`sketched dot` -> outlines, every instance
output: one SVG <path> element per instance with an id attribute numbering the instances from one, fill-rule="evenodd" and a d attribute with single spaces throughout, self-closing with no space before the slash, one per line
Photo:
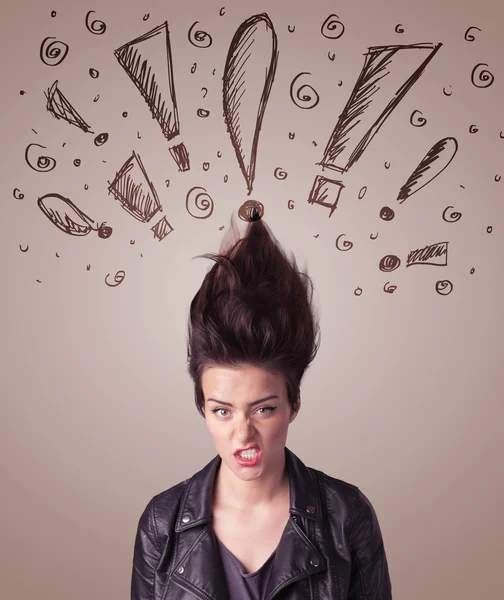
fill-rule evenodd
<path id="1" fill-rule="evenodd" d="M 225 14 L 225 7 L 221 7 L 220 12 L 219 10 L 219 15 L 222 16 Z"/>
<path id="2" fill-rule="evenodd" d="M 295 132 L 289 132 L 289 139 L 291 140 L 295 139 Z"/>
<path id="3" fill-rule="evenodd" d="M 170 179 L 166 179 L 168 180 L 165 180 L 165 184 L 167 188 L 170 186 Z"/>
<path id="4" fill-rule="evenodd" d="M 20 90 L 20 95 L 24 95 L 27 93 L 23 90 Z"/>
<path id="5" fill-rule="evenodd" d="M 389 221 L 393 219 L 395 215 L 395 214 L 394 210 L 389 207 L 385 206 L 380 210 L 380 218 L 385 221 Z"/>
<path id="6" fill-rule="evenodd" d="M 56 17 L 57 14 L 55 10 L 54 10 L 52 11 L 51 12 L 51 16 L 52 18 Z"/>
<path id="7" fill-rule="evenodd" d="M 24 250 L 20 244 L 19 246 L 20 250 L 23 252 L 27 252 L 29 248 L 29 246 L 28 244 Z"/>
<path id="8" fill-rule="evenodd" d="M 41 283 L 41 280 L 37 279 L 36 281 L 39 283 Z"/>
<path id="9" fill-rule="evenodd" d="M 381 260 L 379 264 L 379 269 L 383 272 L 390 272 L 396 269 L 400 266 L 401 262 L 399 258 L 395 255 L 385 255 Z"/>
<path id="10" fill-rule="evenodd" d="M 443 88 L 443 94 L 447 96 L 451 96 L 452 94 L 452 92 L 450 88 L 450 93 L 449 94 L 446 90 L 446 86 L 444 87 Z M 449 86 L 450 87 L 451 89 L 451 86 Z"/>
<path id="11" fill-rule="evenodd" d="M 126 118 L 128 116 L 128 112 L 127 111 L 123 111 L 125 112 L 122 112 L 122 117 Z"/>
<path id="12" fill-rule="evenodd" d="M 79 167 L 81 164 L 81 159 L 78 159 L 78 158 L 73 161 L 74 166 Z"/>
<path id="13" fill-rule="evenodd" d="M 89 271 L 91 267 L 91 266 L 89 263 L 86 268 L 87 271 Z"/>
<path id="14" fill-rule="evenodd" d="M 354 295 L 359 296 L 361 296 L 363 291 L 362 288 L 358 287 L 354 290 Z"/>
<path id="15" fill-rule="evenodd" d="M 365 195 L 367 191 L 367 186 L 363 186 L 360 190 L 358 196 L 359 199 L 362 199 Z"/>
<path id="16" fill-rule="evenodd" d="M 94 143 L 96 146 L 100 146 L 107 142 L 109 135 L 108 133 L 104 132 L 105 133 L 101 133 L 94 138 Z"/>
<path id="17" fill-rule="evenodd" d="M 209 117 L 210 113 L 209 111 L 205 109 L 199 108 L 197 111 L 197 116 L 203 118 Z"/>
<path id="18" fill-rule="evenodd" d="M 488 234 L 489 233 L 492 233 L 493 229 L 492 226 L 488 226 L 486 230 Z"/>
<path id="19" fill-rule="evenodd" d="M 99 72 L 97 69 L 91 68 L 89 70 L 89 75 L 94 79 L 98 78 L 99 76 Z"/>
<path id="20" fill-rule="evenodd" d="M 94 99 L 93 102 L 97 102 L 100 97 L 100 96 L 101 95 L 97 94 Z"/>
<path id="21" fill-rule="evenodd" d="M 475 270 L 475 269 L 473 266 L 470 271 L 470 274 L 474 274 Z"/>
<path id="22" fill-rule="evenodd" d="M 435 287 L 436 292 L 441 295 L 447 295 L 451 293 L 453 289 L 453 284 L 448 280 L 440 280 L 436 282 Z"/>
<path id="23" fill-rule="evenodd" d="M 210 166 L 210 163 L 208 162 L 204 162 L 203 165 L 203 169 L 204 171 L 208 171 Z"/>

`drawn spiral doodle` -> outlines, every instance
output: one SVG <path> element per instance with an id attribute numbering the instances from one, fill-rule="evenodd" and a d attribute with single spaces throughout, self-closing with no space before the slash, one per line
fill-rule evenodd
<path id="1" fill-rule="evenodd" d="M 94 144 L 97 146 L 101 146 L 106 143 L 109 138 L 109 134 L 105 132 L 98 134 L 94 139 Z"/>
<path id="2" fill-rule="evenodd" d="M 323 36 L 329 39 L 336 39 L 340 38 L 343 34 L 345 30 L 344 24 L 340 21 L 338 15 L 332 14 L 326 18 L 321 27 L 321 32 Z"/>
<path id="3" fill-rule="evenodd" d="M 240 207 L 237 214 L 240 219 L 247 222 L 251 222 L 254 215 L 258 216 L 261 219 L 264 215 L 264 205 L 260 202 L 256 200 L 246 200 Z"/>
<path id="4" fill-rule="evenodd" d="M 108 281 L 108 277 L 110 276 L 110 272 L 105 278 L 105 283 L 110 287 L 116 287 L 124 281 L 125 277 L 125 272 L 124 270 L 120 270 L 115 273 L 114 278 L 114 280 L 113 278 L 114 283 L 109 283 Z"/>
<path id="5" fill-rule="evenodd" d="M 33 146 L 41 148 L 46 150 L 46 147 L 35 143 L 33 143 L 28 145 L 25 151 L 25 159 L 28 165 L 34 170 L 40 172 L 48 172 L 52 170 L 56 167 L 56 160 L 51 157 L 43 155 L 38 156 L 35 163 L 29 156 L 30 150 Z"/>
<path id="6" fill-rule="evenodd" d="M 451 223 L 456 222 L 461 219 L 462 214 L 459 212 L 452 212 L 449 216 L 449 218 L 446 217 L 446 214 L 449 209 L 454 208 L 453 206 L 447 206 L 443 212 L 442 217 L 445 222 L 449 222 Z"/>
<path id="7" fill-rule="evenodd" d="M 395 32 L 400 34 L 404 33 L 404 28 L 402 24 L 397 24 L 395 28 Z"/>
<path id="8" fill-rule="evenodd" d="M 478 132 L 478 128 L 473 124 L 471 124 L 469 128 L 469 132 L 472 134 Z"/>
<path id="9" fill-rule="evenodd" d="M 40 57 L 43 63 L 48 66 L 58 66 L 66 57 L 70 47 L 64 42 L 58 40 L 54 37 L 46 37 L 43 41 L 40 48 Z M 47 45 L 48 40 L 57 40 L 48 44 Z"/>
<path id="10" fill-rule="evenodd" d="M 450 294 L 453 289 L 453 284 L 448 280 L 438 280 L 435 285 L 435 289 L 438 294 L 442 295 L 446 295 Z"/>
<path id="11" fill-rule="evenodd" d="M 209 117 L 210 113 L 209 111 L 205 109 L 199 108 L 197 111 L 197 116 L 203 118 Z"/>
<path id="12" fill-rule="evenodd" d="M 410 124 L 416 127 L 420 127 L 424 126 L 427 122 L 427 121 L 423 116 L 419 116 L 417 120 L 414 123 L 415 115 L 417 114 L 422 115 L 421 111 L 417 110 L 414 110 L 410 117 Z"/>
<path id="13" fill-rule="evenodd" d="M 342 246 L 339 245 L 339 239 L 343 237 L 347 234 L 340 234 L 336 239 L 335 244 L 336 248 L 341 251 L 346 251 L 350 250 L 353 246 L 353 242 L 352 242 L 348 240 L 344 240 Z"/>
<path id="14" fill-rule="evenodd" d="M 98 78 L 99 76 L 99 72 L 97 69 L 91 68 L 89 70 L 89 75 L 94 79 Z"/>
<path id="15" fill-rule="evenodd" d="M 397 286 L 395 285 L 390 285 L 389 286 L 390 282 L 386 282 L 383 288 L 383 291 L 387 293 L 393 293 L 397 288 Z"/>
<path id="16" fill-rule="evenodd" d="M 73 161 L 74 166 L 79 167 L 80 167 L 81 163 L 81 159 L 78 158 Z"/>
<path id="17" fill-rule="evenodd" d="M 379 264 L 379 269 L 383 272 L 390 272 L 396 269 L 400 266 L 401 262 L 399 258 L 395 255 L 385 255 L 381 260 Z"/>
<path id="18" fill-rule="evenodd" d="M 200 22 L 196 20 L 191 27 L 188 32 L 188 39 L 191 44 L 196 47 L 201 48 L 207 48 L 211 46 L 213 41 L 211 35 L 206 32 L 201 30 L 197 30 L 193 32 L 194 27 Z"/>
<path id="19" fill-rule="evenodd" d="M 467 41 L 473 42 L 475 39 L 474 35 L 473 35 L 470 33 L 469 32 L 474 29 L 475 30 L 480 31 L 482 30 L 477 27 L 473 26 L 470 26 L 466 31 L 464 35 L 464 39 Z"/>
<path id="20" fill-rule="evenodd" d="M 86 14 L 85 23 L 86 27 L 90 33 L 92 33 L 95 35 L 101 35 L 105 33 L 106 29 L 106 25 L 103 21 L 96 19 L 90 22 L 90 15 L 96 11 L 91 10 Z"/>
<path id="21" fill-rule="evenodd" d="M 280 180 L 284 180 L 286 179 L 288 175 L 281 167 L 277 167 L 274 172 L 275 179 L 276 178 Z"/>
<path id="22" fill-rule="evenodd" d="M 471 73 L 471 81 L 474 86 L 480 88 L 486 88 L 492 85 L 495 79 L 493 74 L 487 69 L 481 69 L 481 67 L 488 67 L 488 63 L 478 63 L 473 69 Z"/>
<path id="23" fill-rule="evenodd" d="M 320 99 L 318 94 L 314 88 L 308 84 L 304 84 L 294 90 L 298 78 L 304 75 L 312 75 L 308 72 L 300 72 L 293 80 L 290 87 L 290 95 L 292 100 L 299 108 L 306 109 L 311 109 L 318 105 Z M 302 91 L 306 88 L 312 91 L 314 95 L 306 94 Z"/>
<path id="24" fill-rule="evenodd" d="M 14 188 L 13 193 L 14 198 L 18 200 L 20 200 L 24 199 L 24 195 L 18 188 Z"/>
<path id="25" fill-rule="evenodd" d="M 380 211 L 379 215 L 382 220 L 386 221 L 390 221 L 394 218 L 395 214 L 394 210 L 387 206 L 384 206 Z"/>
<path id="26" fill-rule="evenodd" d="M 186 209 L 192 217 L 200 219 L 205 219 L 211 216 L 214 208 L 214 202 L 207 192 L 205 188 L 195 186 L 188 191 L 186 198 Z M 207 214 L 200 216 L 193 214 L 189 208 L 189 205 L 193 206 L 194 205 L 200 210 L 205 210 L 211 208 Z"/>

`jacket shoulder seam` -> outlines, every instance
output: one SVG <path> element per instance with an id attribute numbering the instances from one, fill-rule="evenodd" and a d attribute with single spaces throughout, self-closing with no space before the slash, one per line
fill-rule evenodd
<path id="1" fill-rule="evenodd" d="M 152 528 L 154 532 L 154 536 L 157 549 L 161 553 L 162 551 L 160 543 L 156 520 L 156 511 L 155 513 L 156 505 L 156 500 L 157 496 L 154 496 L 151 502 L 149 514 L 149 519 L 151 523 Z"/>

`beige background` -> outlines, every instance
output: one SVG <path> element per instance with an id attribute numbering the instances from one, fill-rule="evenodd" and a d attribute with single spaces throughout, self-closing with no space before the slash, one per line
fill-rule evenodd
<path id="1" fill-rule="evenodd" d="M 1 336 L 2 598 L 128 599 L 134 537 L 139 516 L 152 496 L 192 475 L 216 455 L 205 425 L 194 405 L 192 384 L 186 372 L 186 323 L 189 304 L 212 262 L 191 257 L 218 249 L 231 215 L 249 197 L 222 116 L 221 79 L 227 51 L 236 28 L 249 16 L 265 11 L 274 23 L 279 45 L 279 62 L 260 137 L 253 197 L 264 204 L 266 223 L 312 278 L 321 318 L 322 344 L 302 384 L 302 410 L 289 432 L 288 446 L 308 465 L 359 486 L 374 504 L 381 525 L 396 600 L 497 598 L 501 592 L 502 528 L 503 251 L 504 181 L 494 181 L 504 170 L 503 68 L 502 9 L 497 1 L 275 2 L 96 2 L 93 6 L 59 0 L 3 2 L 0 22 L 2 211 L 0 240 L 2 332 Z M 361 69 L 368 46 L 442 41 L 444 45 L 347 175 L 337 212 L 306 201 L 327 141 Z M 113 50 L 166 20 L 170 27 L 182 137 L 191 155 L 191 171 L 177 172 L 157 122 L 113 55 Z M 149 225 L 133 219 L 107 191 L 107 184 L 134 149 L 140 154 L 173 230 L 162 242 L 154 239 Z M 105 221 L 115 229 L 108 241 L 93 233 L 79 238 L 62 233 L 38 210 L 37 198 L 52 191 L 64 195 L 99 222 Z M 432 145 L 447 135 L 458 139 L 459 151 L 445 172 L 401 205 L 396 200 L 398 191 Z M 44 93 L 55 80 L 95 133 L 109 132 L 109 141 L 97 149 L 91 136 L 46 112 Z M 449 241 L 448 266 L 404 266 L 408 251 L 441 241 Z M 301 110 L 290 100 L 289 86 L 301 71 L 321 98 L 315 109 Z M 186 194 L 192 186 L 205 186 L 215 205 L 209 218 L 194 218 L 186 209 Z M 49 35 L 67 42 L 71 50 L 60 66 L 46 67 L 39 58 L 41 41 Z M 29 143 L 41 143 L 58 164 L 52 172 L 38 173 L 27 166 L 23 155 Z M 209 49 L 191 46 L 186 34 L 195 21 L 214 38 Z M 324 39 L 319 28 L 332 12 L 346 25 L 338 40 Z M 496 80 L 482 89 L 471 84 L 471 70 L 483 62 Z M 403 262 L 395 272 L 382 274 L 377 265 L 385 254 L 398 254 Z M 84 25 L 87 11 L 107 24 L 105 35 L 92 35 Z M 450 279 L 454 290 L 445 297 L 434 290 L 438 279 Z M 348 253 L 337 250 L 334 241 L 343 232 L 354 245 Z M 106 286 L 104 279 L 124 269 L 126 279 L 116 288 Z M 383 205 L 395 207 L 395 220 L 385 223 L 378 215 Z M 412 127 L 409 116 L 418 109 L 427 120 L 425 127 Z M 447 205 L 463 215 L 456 223 L 441 219 Z M 463 38 L 469 26 L 477 26 L 472 43 Z M 289 173 L 284 181 L 273 177 L 277 166 Z M 211 111 L 207 120 L 196 116 L 198 107 Z M 387 281 L 398 287 L 392 295 L 382 290 Z M 98 80 L 88 76 L 91 66 L 101 71 Z M 369 189 L 360 201 L 357 193 L 364 184 Z M 13 196 L 14 187 L 25 195 L 21 201 Z"/>

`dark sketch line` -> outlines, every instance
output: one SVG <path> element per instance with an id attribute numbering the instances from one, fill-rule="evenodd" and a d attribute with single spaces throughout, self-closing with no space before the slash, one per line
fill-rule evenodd
<path id="1" fill-rule="evenodd" d="M 445 266 L 447 265 L 448 242 L 440 242 L 425 247 L 421 249 L 417 249 L 409 252 L 407 259 L 406 267 L 414 265 L 422 265 Z"/>
<path id="2" fill-rule="evenodd" d="M 43 63 L 48 66 L 58 66 L 66 57 L 70 47 L 64 42 L 58 40 L 47 44 L 48 40 L 56 40 L 56 37 L 46 37 L 43 41 L 40 48 L 40 57 Z"/>
<path id="3" fill-rule="evenodd" d="M 313 185 L 308 198 L 308 204 L 316 204 L 327 207 L 331 209 L 329 216 L 330 217 L 336 209 L 341 192 L 344 187 L 341 181 L 333 180 L 320 175 L 315 177 Z"/>
<path id="4" fill-rule="evenodd" d="M 100 96 L 101 95 L 97 94 L 94 99 L 93 102 L 97 102 L 100 97 Z"/>
<path id="5" fill-rule="evenodd" d="M 435 287 L 436 292 L 441 295 L 448 295 L 452 292 L 453 288 L 453 284 L 448 280 L 440 280 L 436 282 Z"/>
<path id="6" fill-rule="evenodd" d="M 339 240 L 343 237 L 347 235 L 345 234 L 340 234 L 336 239 L 335 244 L 336 248 L 341 251 L 346 251 L 350 250 L 353 246 L 353 242 L 346 240 L 343 241 L 342 246 L 339 245 Z"/>
<path id="7" fill-rule="evenodd" d="M 440 140 L 432 147 L 424 157 L 408 179 L 406 183 L 401 187 L 397 200 L 402 203 L 408 198 L 421 189 L 446 169 L 453 159 L 457 152 L 458 147 L 458 143 L 456 139 L 452 137 L 448 137 Z M 421 185 L 418 184 L 423 181 Z"/>
<path id="8" fill-rule="evenodd" d="M 410 124 L 416 127 L 423 127 L 427 122 L 426 118 L 423 117 L 421 111 L 417 110 L 414 110 L 410 117 Z M 419 116 L 415 122 L 414 120 L 417 113 L 421 116 Z"/>
<path id="9" fill-rule="evenodd" d="M 474 35 L 469 31 L 473 30 L 473 29 L 481 32 L 481 29 L 475 26 L 470 26 L 466 31 L 464 35 L 464 38 L 466 41 L 473 42 L 475 39 Z"/>
<path id="10" fill-rule="evenodd" d="M 205 99 L 208 92 L 208 89 L 206 87 L 202 87 L 201 89 L 202 93 L 204 91 L 203 99 L 204 97 Z"/>
<path id="11" fill-rule="evenodd" d="M 85 23 L 86 27 L 90 33 L 97 35 L 101 35 L 105 33 L 106 29 L 106 25 L 103 21 L 96 19 L 90 22 L 90 15 L 96 12 L 92 10 L 86 14 Z"/>
<path id="12" fill-rule="evenodd" d="M 323 36 L 329 39 L 339 39 L 343 34 L 345 30 L 344 24 L 340 21 L 338 15 L 332 14 L 326 18 L 321 27 L 321 32 Z"/>
<path id="13" fill-rule="evenodd" d="M 380 271 L 385 272 L 390 272 L 396 270 L 400 266 L 401 262 L 398 256 L 394 255 L 386 255 L 380 260 L 379 267 Z"/>
<path id="14" fill-rule="evenodd" d="M 446 217 L 446 214 L 449 209 L 454 208 L 453 206 L 449 206 L 447 207 L 446 207 L 442 214 L 442 217 L 445 222 L 454 223 L 452 222 L 456 222 L 461 219 L 462 214 L 459 212 L 452 212 L 449 216 L 449 218 Z"/>
<path id="15" fill-rule="evenodd" d="M 125 271 L 123 270 L 118 270 L 114 276 L 113 283 L 109 283 L 108 281 L 108 277 L 110 277 L 110 272 L 105 278 L 105 283 L 110 287 L 116 287 L 122 283 L 124 281 L 125 277 Z"/>
<path id="16" fill-rule="evenodd" d="M 99 76 L 99 72 L 97 69 L 91 68 L 89 70 L 89 74 L 93 79 L 97 79 Z"/>
<path id="17" fill-rule="evenodd" d="M 109 194 L 112 193 L 126 211 L 139 221 L 144 222 L 148 222 L 158 211 L 162 211 L 162 209 L 157 193 L 152 183 L 149 179 L 140 157 L 133 151 L 131 156 L 123 165 L 116 175 L 111 184 L 109 181 Z"/>
<path id="18" fill-rule="evenodd" d="M 42 145 L 34 143 L 30 143 L 27 147 L 25 151 L 25 160 L 30 167 L 34 170 L 38 172 L 48 172 L 53 170 L 56 166 L 56 160 L 51 157 L 42 155 L 38 156 L 35 163 L 30 159 L 29 155 L 31 147 L 37 147 L 41 148 L 46 149 L 46 147 Z"/>
<path id="19" fill-rule="evenodd" d="M 211 35 L 206 32 L 207 31 L 197 30 L 193 32 L 194 27 L 200 22 L 196 20 L 190 28 L 188 32 L 188 39 L 191 44 L 196 47 L 201 48 L 207 48 L 211 46 L 213 41 Z"/>
<path id="20" fill-rule="evenodd" d="M 24 195 L 18 188 L 14 188 L 13 193 L 14 198 L 18 200 L 20 200 L 24 199 Z"/>
<path id="21" fill-rule="evenodd" d="M 298 78 L 304 75 L 312 75 L 308 72 L 301 72 L 292 80 L 290 88 L 290 96 L 295 105 L 303 109 L 311 109 L 318 105 L 320 98 L 318 94 L 314 88 L 308 84 L 304 84 L 294 89 Z M 312 94 L 304 92 L 305 88 L 311 90 Z"/>
<path id="22" fill-rule="evenodd" d="M 23 252 L 27 252 L 29 248 L 29 245 L 26 245 L 26 248 L 22 248 L 22 247 L 23 246 L 19 245 L 20 250 Z"/>
<path id="23" fill-rule="evenodd" d="M 173 231 L 173 228 L 168 221 L 166 217 L 161 217 L 163 218 L 150 229 L 154 234 L 154 238 L 156 238 L 160 241 L 166 237 L 167 235 Z"/>
<path id="24" fill-rule="evenodd" d="M 153 118 L 157 120 L 165 137 L 169 141 L 180 134 L 180 126 L 174 81 L 173 65 L 169 31 L 167 20 L 161 25 L 130 41 L 114 51 L 115 56 L 148 105 Z M 173 152 L 171 147 L 170 152 L 175 161 L 180 156 L 185 157 L 183 166 L 177 163 L 180 171 L 190 169 L 187 150 Z M 160 62 L 164 64 L 162 68 L 156 68 Z"/>
<path id="25" fill-rule="evenodd" d="M 50 193 L 38 198 L 37 204 L 43 213 L 54 225 L 67 234 L 74 236 L 83 236 L 87 235 L 92 231 L 96 231 L 99 237 L 103 239 L 109 238 L 113 231 L 111 227 L 106 225 L 104 222 L 100 224 L 91 218 L 80 209 L 69 199 L 57 193 Z"/>
<path id="26" fill-rule="evenodd" d="M 274 79 L 278 59 L 277 38 L 273 25 L 267 14 L 263 13 L 247 18 L 235 32 L 228 51 L 223 77 L 223 101 L 224 117 L 240 168 L 245 179 L 249 196 L 252 191 L 255 175 L 258 142 L 264 114 Z M 257 81 L 265 80 L 263 86 L 257 85 Z M 250 119 L 250 115 L 257 115 L 255 121 Z"/>
<path id="27" fill-rule="evenodd" d="M 384 292 L 392 294 L 397 288 L 397 286 L 395 285 L 390 285 L 389 286 L 390 282 L 386 282 L 384 285 L 383 290 Z"/>
<path id="28" fill-rule="evenodd" d="M 210 111 L 209 111 L 206 109 L 199 108 L 197 111 L 197 116 L 202 118 L 206 118 L 210 115 Z"/>
<path id="29" fill-rule="evenodd" d="M 397 24 L 395 28 L 395 32 L 400 34 L 404 33 L 404 26 L 401 24 Z"/>
<path id="30" fill-rule="evenodd" d="M 101 146 L 107 142 L 109 138 L 109 134 L 105 132 L 98 134 L 94 139 L 94 143 L 97 147 Z"/>
<path id="31" fill-rule="evenodd" d="M 473 69 L 471 73 L 471 81 L 474 86 L 480 88 L 486 88 L 492 85 L 495 79 L 493 74 L 487 69 L 481 69 L 481 67 L 486 67 L 489 65 L 486 63 L 478 63 Z"/>
<path id="32" fill-rule="evenodd" d="M 66 97 L 61 91 L 58 86 L 58 80 L 56 80 L 44 95 L 46 96 L 47 102 L 46 107 L 48 111 L 54 118 L 63 120 L 72 125 L 77 127 L 86 133 L 94 133 L 78 112 L 70 103 Z"/>
<path id="33" fill-rule="evenodd" d="M 210 217 L 214 209 L 214 202 L 204 187 L 195 186 L 189 190 L 186 196 L 186 211 L 193 217 L 199 219 L 205 219 Z M 200 216 L 192 213 L 189 207 L 195 205 L 197 209 L 203 211 L 210 209 L 206 214 Z"/>

